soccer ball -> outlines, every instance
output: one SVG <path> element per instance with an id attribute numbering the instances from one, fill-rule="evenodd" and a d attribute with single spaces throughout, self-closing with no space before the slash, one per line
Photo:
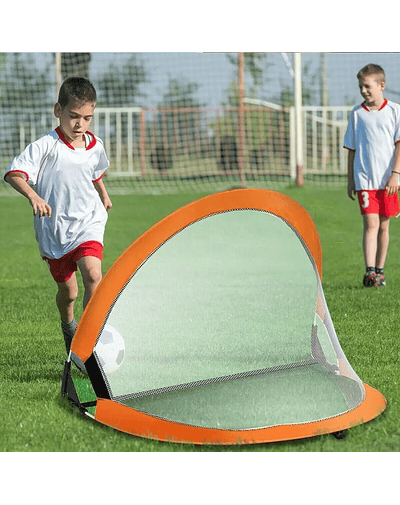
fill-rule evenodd
<path id="1" fill-rule="evenodd" d="M 118 369 L 123 361 L 125 353 L 125 344 L 123 339 L 119 332 L 109 324 L 106 324 L 94 349 L 100 365 L 106 375 L 113 373 Z"/>

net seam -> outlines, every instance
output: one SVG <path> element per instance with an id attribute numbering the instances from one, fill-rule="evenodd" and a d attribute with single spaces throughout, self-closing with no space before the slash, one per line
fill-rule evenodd
<path id="1" fill-rule="evenodd" d="M 195 381 L 187 383 L 153 389 L 130 394 L 112 397 L 113 400 L 118 401 L 122 401 L 130 399 L 136 399 L 159 394 L 187 389 L 200 386 L 214 384 L 227 381 L 261 375 L 289 369 L 318 364 L 318 360 L 313 359 L 285 365 L 280 365 L 272 367 L 250 371 L 242 372 L 234 374 Z"/>

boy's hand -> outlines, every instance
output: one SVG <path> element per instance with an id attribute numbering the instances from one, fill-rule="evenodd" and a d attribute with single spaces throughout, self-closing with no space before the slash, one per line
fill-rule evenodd
<path id="1" fill-rule="evenodd" d="M 106 193 L 105 195 L 101 195 L 100 198 L 103 203 L 104 207 L 105 208 L 107 212 L 111 209 L 112 205 L 112 203 L 109 196 Z"/>
<path id="2" fill-rule="evenodd" d="M 347 188 L 347 193 L 350 199 L 355 200 L 354 196 L 355 196 L 356 193 L 355 188 L 355 184 L 351 182 L 349 182 Z"/>
<path id="3" fill-rule="evenodd" d="M 49 204 L 42 199 L 37 195 L 33 195 L 29 200 L 30 203 L 33 209 L 33 213 L 34 215 L 39 214 L 40 219 L 41 218 L 46 216 L 51 217 L 52 211 L 52 210 Z"/>
<path id="4" fill-rule="evenodd" d="M 392 173 L 386 185 L 386 194 L 389 196 L 396 194 L 398 191 L 398 174 L 396 173 Z"/>
<path id="5" fill-rule="evenodd" d="M 108 211 L 112 208 L 112 203 L 109 197 L 107 195 L 105 198 L 104 196 L 103 204 L 107 212 Z"/>
<path id="6" fill-rule="evenodd" d="M 40 218 L 46 216 L 51 216 L 52 212 L 50 205 L 46 202 L 29 186 L 24 177 L 20 172 L 11 172 L 5 176 L 6 180 L 11 186 L 28 199 L 33 209 L 33 213 L 35 216 L 38 212 Z"/>
<path id="7" fill-rule="evenodd" d="M 96 192 L 97 191 L 104 206 L 107 212 L 111 209 L 112 205 L 112 203 L 108 195 L 107 191 L 105 187 L 102 179 L 100 179 L 92 183 L 95 185 Z"/>

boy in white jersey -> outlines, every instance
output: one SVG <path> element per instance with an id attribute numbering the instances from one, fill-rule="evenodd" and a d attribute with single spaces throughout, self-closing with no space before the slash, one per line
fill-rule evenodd
<path id="1" fill-rule="evenodd" d="M 383 98 L 385 86 L 385 72 L 379 65 L 369 64 L 361 69 L 357 75 L 360 91 L 365 101 L 352 109 L 343 145 L 348 151 L 348 196 L 354 200 L 354 195 L 357 195 L 364 222 L 363 241 L 363 248 L 366 271 L 363 280 L 364 286 L 386 286 L 384 268 L 389 242 L 389 219 L 399 215 L 398 180 L 400 172 L 400 106 Z"/>
<path id="2" fill-rule="evenodd" d="M 104 231 L 107 219 L 107 211 L 111 208 L 112 204 L 105 187 L 102 178 L 109 164 L 102 142 L 88 130 L 92 119 L 97 99 L 94 87 L 86 78 L 72 77 L 65 80 L 60 89 L 58 100 L 54 108 L 54 114 L 59 120 L 59 127 L 32 143 L 18 156 L 12 162 L 6 170 L 5 180 L 28 199 L 33 209 L 35 234 L 41 255 L 48 265 L 51 273 L 58 286 L 56 301 L 61 318 L 61 325 L 68 354 L 77 324 L 74 315 L 74 302 L 78 295 L 78 286 L 75 273 L 79 267 L 85 289 L 83 303 L 85 307 L 102 277 L 101 264 L 102 260 Z"/>

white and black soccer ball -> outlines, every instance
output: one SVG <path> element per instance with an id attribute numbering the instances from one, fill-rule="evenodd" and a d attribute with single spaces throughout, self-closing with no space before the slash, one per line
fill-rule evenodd
<path id="1" fill-rule="evenodd" d="M 113 373 L 118 369 L 124 360 L 125 352 L 125 345 L 123 337 L 120 334 L 114 327 L 107 323 L 104 327 L 99 339 L 94 348 L 95 353 L 103 370 L 106 375 Z"/>

